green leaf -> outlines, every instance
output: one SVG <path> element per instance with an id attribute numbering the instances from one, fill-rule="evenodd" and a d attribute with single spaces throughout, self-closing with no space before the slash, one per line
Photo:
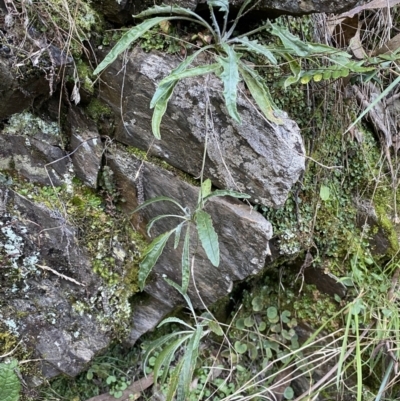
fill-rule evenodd
<path id="1" fill-rule="evenodd" d="M 197 51 L 190 56 L 189 56 L 174 69 L 173 69 L 169 75 L 159 82 L 158 87 L 153 96 L 150 104 L 150 108 L 154 108 L 155 105 L 162 96 L 167 92 L 168 88 L 175 84 L 170 78 L 172 75 L 177 74 L 186 70 L 187 68 L 202 51 L 206 50 L 210 46 L 206 46 Z"/>
<path id="2" fill-rule="evenodd" d="M 236 341 L 234 345 L 234 347 L 237 353 L 240 354 L 244 354 L 247 350 L 247 344 L 243 343 L 239 342 L 241 341 Z"/>
<path id="3" fill-rule="evenodd" d="M 295 83 L 300 79 L 301 73 L 301 67 L 300 63 L 289 54 L 287 53 L 282 53 L 282 57 L 286 59 L 293 74 L 293 76 L 289 76 L 285 81 L 284 83 L 284 87 L 285 89 L 289 86 Z"/>
<path id="4" fill-rule="evenodd" d="M 158 196 L 144 202 L 131 212 L 131 214 L 133 214 L 147 206 L 153 203 L 159 202 L 162 201 L 166 201 L 171 202 L 178 206 L 185 214 L 186 216 L 187 212 L 186 209 L 181 206 L 177 201 L 172 198 L 164 196 Z"/>
<path id="5" fill-rule="evenodd" d="M 170 86 L 166 84 L 167 88 L 163 94 L 159 99 L 155 105 L 153 114 L 152 119 L 152 132 L 156 139 L 161 139 L 160 128 L 161 121 L 166 111 L 168 104 L 169 100 L 171 97 L 174 89 L 178 81 L 174 81 Z"/>
<path id="6" fill-rule="evenodd" d="M 183 325 L 187 327 L 191 330 L 194 330 L 193 327 L 181 319 L 174 317 L 170 317 L 163 319 L 157 326 L 157 328 L 161 327 L 165 324 L 171 323 L 175 323 Z"/>
<path id="7" fill-rule="evenodd" d="M 297 55 L 303 57 L 307 56 L 309 52 L 309 49 L 306 43 L 301 40 L 296 36 L 292 34 L 286 29 L 276 24 L 270 24 L 270 28 L 271 28 L 270 32 L 274 35 L 279 37 L 286 50 L 289 50 L 293 52 Z"/>
<path id="8" fill-rule="evenodd" d="M 185 219 L 185 217 L 180 215 L 160 215 L 155 217 L 150 220 L 146 227 L 147 229 L 147 233 L 150 237 L 151 234 L 150 233 L 152 226 L 153 228 L 154 223 L 164 218 L 173 217 L 183 219 Z M 179 224 L 183 224 L 186 220 L 182 223 Z"/>
<path id="9" fill-rule="evenodd" d="M 207 0 L 207 4 L 213 7 L 219 7 L 219 11 L 226 13 L 230 12 L 229 11 L 229 1 L 227 0 Z"/>
<path id="10" fill-rule="evenodd" d="M 211 193 L 212 184 L 210 179 L 207 179 L 202 183 L 201 188 L 201 195 L 202 199 L 204 199 L 210 195 Z"/>
<path id="11" fill-rule="evenodd" d="M 181 223 L 175 228 L 174 250 L 175 248 L 176 250 L 179 244 L 181 232 L 183 225 L 187 222 L 185 221 Z"/>
<path id="12" fill-rule="evenodd" d="M 186 230 L 182 254 L 182 290 L 186 293 L 187 291 L 190 279 L 190 228 L 191 228 L 190 224 L 189 224 Z"/>
<path id="13" fill-rule="evenodd" d="M 244 199 L 251 198 L 251 195 L 246 194 L 231 190 L 216 190 L 204 198 L 204 201 L 214 197 L 230 196 L 236 198 L 242 198 Z"/>
<path id="14" fill-rule="evenodd" d="M 154 375 L 154 380 L 156 381 L 160 373 L 160 369 L 163 365 L 167 371 L 171 367 L 167 363 L 171 360 L 171 355 L 173 356 L 178 349 L 185 341 L 193 335 L 188 333 L 187 335 L 181 337 L 177 339 L 170 344 L 167 345 L 160 353 L 157 357 L 155 362 L 153 371 Z M 161 380 L 161 384 L 164 382 Z"/>
<path id="15" fill-rule="evenodd" d="M 330 194 L 330 190 L 328 186 L 322 185 L 321 184 L 320 191 L 320 198 L 324 201 L 325 201 L 329 200 Z"/>
<path id="16" fill-rule="evenodd" d="M 182 358 L 171 373 L 170 371 L 170 377 L 168 385 L 168 391 L 166 399 L 166 401 L 172 401 L 174 398 L 178 385 L 179 379 L 180 379 L 180 375 L 184 361 Z"/>
<path id="17" fill-rule="evenodd" d="M 257 296 L 252 299 L 252 307 L 253 311 L 258 312 L 262 310 L 263 308 L 263 299 L 261 297 Z"/>
<path id="18" fill-rule="evenodd" d="M 254 52 L 262 55 L 266 57 L 271 63 L 271 64 L 276 65 L 277 61 L 275 57 L 270 50 L 270 49 L 263 45 L 259 44 L 257 40 L 254 40 L 250 41 L 246 36 L 241 38 L 236 38 L 232 41 L 242 44 L 249 52 Z"/>
<path id="19" fill-rule="evenodd" d="M 184 298 L 193 316 L 195 316 L 195 312 L 189 296 L 184 292 L 183 291 L 182 286 L 181 288 L 178 284 L 171 280 L 166 277 L 164 277 L 164 279 L 167 283 L 178 291 Z"/>
<path id="20" fill-rule="evenodd" d="M 15 371 L 19 363 L 14 359 L 9 363 L 0 363 L 0 401 L 18 401 L 21 388 L 21 384 Z"/>
<path id="21" fill-rule="evenodd" d="M 289 386 L 285 388 L 283 395 L 285 399 L 289 400 L 293 399 L 294 395 L 294 391 L 292 387 Z"/>
<path id="22" fill-rule="evenodd" d="M 277 124 L 282 124 L 282 120 L 274 116 L 274 110 L 278 110 L 273 101 L 268 88 L 265 84 L 264 80 L 254 71 L 247 66 L 246 66 L 242 61 L 239 65 L 239 69 L 242 76 L 253 98 L 260 109 L 264 115 L 268 120 Z"/>
<path id="23" fill-rule="evenodd" d="M 215 267 L 219 267 L 219 258 L 220 260 L 218 237 L 213 227 L 211 216 L 206 212 L 202 210 L 196 212 L 195 218 L 196 222 L 196 226 L 201 243 L 204 250 L 207 256 L 210 261 Z"/>
<path id="24" fill-rule="evenodd" d="M 153 240 L 144 251 L 144 256 L 143 260 L 139 263 L 139 271 L 138 280 L 140 289 L 143 291 L 146 279 L 150 273 L 151 269 L 153 268 L 162 252 L 170 236 L 175 230 L 172 230 L 162 234 Z"/>
<path id="25" fill-rule="evenodd" d="M 216 334 L 218 336 L 222 336 L 224 333 L 220 325 L 217 321 L 211 320 L 208 322 L 208 326 L 212 332 Z"/>
<path id="26" fill-rule="evenodd" d="M 241 55 L 237 54 L 234 49 L 227 45 L 224 45 L 223 48 L 227 55 L 226 59 L 220 56 L 216 59 L 220 63 L 223 68 L 223 70 L 219 75 L 224 85 L 224 90 L 223 92 L 226 106 L 229 114 L 236 122 L 240 123 L 241 121 L 240 117 L 237 111 L 237 87 L 239 80 L 238 63 Z"/>
<path id="27" fill-rule="evenodd" d="M 136 26 L 132 28 L 124 34 L 103 60 L 96 68 L 93 73 L 94 75 L 98 74 L 107 67 L 124 51 L 136 40 L 140 37 L 146 32 L 154 26 L 158 24 L 163 21 L 168 20 L 175 19 L 178 17 L 156 17 L 151 19 L 147 20 Z"/>
<path id="28" fill-rule="evenodd" d="M 188 78 L 211 73 L 220 73 L 221 69 L 221 65 L 217 63 L 213 63 L 215 64 L 210 64 L 194 67 L 190 69 L 186 69 L 180 72 L 172 73 L 165 78 L 160 82 L 160 85 L 166 84 L 172 82 L 184 79 L 184 78 Z"/>
<path id="29" fill-rule="evenodd" d="M 249 317 L 246 317 L 244 321 L 244 325 L 247 327 L 252 327 L 255 323 L 255 322 L 252 316 L 247 316 Z"/>
<path id="30" fill-rule="evenodd" d="M 267 309 L 267 315 L 268 319 L 276 319 L 278 315 L 278 311 L 276 307 L 275 307 L 272 306 Z"/>

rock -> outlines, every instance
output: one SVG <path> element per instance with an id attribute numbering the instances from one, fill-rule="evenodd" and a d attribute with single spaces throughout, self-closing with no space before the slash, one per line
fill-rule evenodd
<path id="1" fill-rule="evenodd" d="M 68 122 L 70 134 L 70 143 L 71 157 L 76 175 L 81 179 L 84 184 L 92 188 L 97 188 L 97 182 L 102 160 L 103 149 L 103 145 L 95 123 L 85 116 L 81 110 L 72 106 L 69 111 L 68 116 Z"/>
<path id="2" fill-rule="evenodd" d="M 359 0 L 304 0 L 300 1 L 296 0 L 261 0 L 247 16 L 248 20 L 256 18 L 261 19 L 268 17 L 280 15 L 294 15 L 299 16 L 314 13 L 341 13 L 349 10 L 358 4 L 363 2 Z M 233 0 L 229 2 L 231 12 L 232 11 L 237 11 L 245 1 L 243 0 Z M 199 0 L 199 4 L 205 4 L 207 0 Z"/>
<path id="3" fill-rule="evenodd" d="M 170 164 L 194 176 L 199 176 L 201 169 L 205 138 L 205 129 L 206 99 L 209 95 L 213 116 L 213 127 L 208 140 L 205 174 L 217 187 L 235 189 L 252 195 L 252 201 L 275 207 L 283 205 L 292 186 L 299 178 L 305 167 L 305 152 L 299 128 L 295 122 L 284 116 L 282 125 L 276 125 L 265 121 L 240 92 L 238 98 L 238 108 L 243 121 L 241 125 L 234 122 L 228 117 L 221 94 L 222 86 L 219 80 L 213 75 L 204 76 L 184 80 L 177 85 L 161 125 L 161 141 L 155 140 L 151 131 L 151 119 L 150 100 L 156 88 L 156 84 L 173 68 L 179 63 L 176 57 L 155 52 L 147 54 L 137 47 L 130 56 L 126 69 L 125 86 L 122 82 L 122 74 L 116 75 L 122 67 L 120 61 L 114 63 L 102 76 L 104 83 L 99 96 L 113 109 L 118 122 L 115 136 L 118 141 L 139 148 L 164 159 Z"/>
<path id="4" fill-rule="evenodd" d="M 0 134 L 0 170 L 10 170 L 16 172 L 31 182 L 49 185 L 60 185 L 64 182 L 69 173 L 69 160 L 67 155 L 62 149 L 63 146 L 57 123 L 48 123 L 29 113 L 26 112 L 18 114 L 14 114 L 10 119 L 8 123 Z"/>
<path id="5" fill-rule="evenodd" d="M 76 229 L 67 223 L 61 211 L 51 210 L 40 204 L 36 204 L 12 191 L 1 186 L 0 191 L 0 258 L 2 274 L 0 280 L 0 325 L 6 327 L 11 333 L 19 338 L 28 352 L 33 352 L 33 359 L 40 358 L 42 371 L 45 377 L 49 378 L 61 373 L 73 376 L 82 371 L 95 354 L 107 347 L 110 341 L 108 332 L 97 319 L 99 311 L 94 308 L 89 312 L 78 311 L 76 301 L 90 303 L 91 298 L 96 297 L 102 283 L 99 277 L 92 272 L 90 259 L 86 251 L 77 244 L 75 235 Z"/>
<path id="6" fill-rule="evenodd" d="M 13 68 L 13 59 L 5 58 L 0 54 L 0 120 L 3 120 L 15 113 L 19 113 L 31 106 L 35 99 L 41 96 L 49 96 L 50 92 L 49 85 L 44 76 L 39 70 L 26 74 L 21 78 L 17 70 Z"/>
<path id="7" fill-rule="evenodd" d="M 257 273 L 263 268 L 268 250 L 268 242 L 272 235 L 272 225 L 260 214 L 241 202 L 233 199 L 217 197 L 208 202 L 205 209 L 211 216 L 219 239 L 220 253 L 220 266 L 215 267 L 210 263 L 201 247 L 197 245 L 196 235 L 193 229 L 191 244 L 191 254 L 196 254 L 194 272 L 196 289 L 192 279 L 188 293 L 195 307 L 203 307 L 211 304 L 230 292 L 234 283 Z M 113 170 L 117 185 L 123 197 L 128 200 L 127 208 L 130 212 L 137 204 L 157 196 L 168 196 L 176 200 L 193 212 L 198 196 L 198 188 L 178 178 L 174 173 L 147 162 L 142 162 L 133 155 L 118 149 L 108 161 L 108 165 Z M 153 270 L 152 278 L 147 281 L 145 292 L 172 308 L 182 303 L 182 298 L 163 278 L 164 274 L 175 282 L 181 283 L 181 245 L 176 251 L 169 242 Z M 142 231 L 149 219 L 162 214 L 182 214 L 171 202 L 157 202 L 145 208 L 140 214 L 135 216 L 137 224 Z M 163 219 L 156 223 L 151 232 L 153 238 L 176 226 L 177 219 Z"/>

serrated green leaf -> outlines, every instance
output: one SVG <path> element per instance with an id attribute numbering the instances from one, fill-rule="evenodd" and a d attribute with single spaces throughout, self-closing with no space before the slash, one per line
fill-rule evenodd
<path id="1" fill-rule="evenodd" d="M 151 19 L 147 20 L 136 26 L 132 28 L 124 34 L 103 60 L 96 68 L 93 73 L 94 75 L 98 74 L 108 66 L 124 51 L 136 40 L 154 26 L 158 24 L 163 21 L 168 20 L 175 19 L 178 17 L 156 17 Z"/>
<path id="2" fill-rule="evenodd" d="M 151 242 L 144 252 L 144 259 L 140 262 L 139 267 L 138 281 L 141 291 L 143 291 L 146 279 L 150 273 L 151 269 L 153 268 L 162 252 L 170 236 L 175 230 L 172 230 L 167 232 L 160 235 Z"/>
<path id="3" fill-rule="evenodd" d="M 14 359 L 9 363 L 0 363 L 0 401 L 18 401 L 21 388 L 21 385 L 19 379 L 14 370 L 18 366 L 18 362 Z"/>
<path id="4" fill-rule="evenodd" d="M 306 43 L 301 40 L 296 36 L 291 33 L 286 29 L 276 24 L 270 24 L 270 30 L 271 34 L 279 37 L 286 50 L 289 50 L 293 52 L 297 55 L 303 57 L 307 56 L 309 52 L 309 49 Z"/>
<path id="5" fill-rule="evenodd" d="M 270 49 L 265 46 L 261 44 L 259 44 L 257 40 L 254 40 L 250 41 L 245 35 L 244 37 L 238 38 L 235 39 L 234 42 L 237 42 L 243 45 L 248 51 L 257 53 L 262 55 L 266 57 L 271 63 L 271 64 L 276 65 L 277 61 L 275 57 L 270 50 Z"/>
<path id="6" fill-rule="evenodd" d="M 186 293 L 189 285 L 190 277 L 190 228 L 191 228 L 190 224 L 189 224 L 186 230 L 182 254 L 182 290 Z"/>
<path id="7" fill-rule="evenodd" d="M 243 63 L 239 63 L 239 69 L 241 74 L 253 98 L 263 114 L 268 120 L 277 124 L 282 124 L 282 120 L 274 115 L 274 110 L 278 110 L 274 103 L 270 94 L 268 88 L 265 83 L 258 74 Z"/>
<path id="8" fill-rule="evenodd" d="M 227 0 L 207 0 L 208 5 L 209 5 L 216 8 L 219 7 L 219 11 L 226 13 L 230 12 L 229 11 L 229 1 Z"/>
<path id="9" fill-rule="evenodd" d="M 198 210 L 195 217 L 197 231 L 203 248 L 208 258 L 212 264 L 216 267 L 218 267 L 220 258 L 219 249 L 218 237 L 213 227 L 211 216 L 206 212 L 202 210 Z"/>
<path id="10" fill-rule="evenodd" d="M 241 121 L 240 117 L 237 111 L 237 86 L 239 82 L 238 62 L 241 56 L 235 52 L 233 48 L 227 45 L 224 45 L 223 48 L 227 55 L 227 57 L 218 56 L 217 61 L 222 65 L 223 71 L 219 75 L 224 85 L 223 96 L 224 94 L 225 104 L 229 114 L 236 122 L 240 123 Z"/>
<path id="11" fill-rule="evenodd" d="M 211 193 L 211 194 L 204 198 L 204 200 L 207 200 L 214 197 L 229 196 L 236 198 L 242 198 L 244 199 L 251 198 L 251 195 L 246 194 L 231 190 L 216 190 Z"/>
<path id="12" fill-rule="evenodd" d="M 175 200 L 172 198 L 164 196 L 158 196 L 144 202 L 132 211 L 131 214 L 133 214 L 142 209 L 153 203 L 159 202 L 162 201 L 166 201 L 171 202 L 178 206 L 185 214 L 187 214 L 186 210 Z"/>

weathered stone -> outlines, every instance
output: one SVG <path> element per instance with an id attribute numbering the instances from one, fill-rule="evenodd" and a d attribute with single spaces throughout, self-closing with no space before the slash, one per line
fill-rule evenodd
<path id="1" fill-rule="evenodd" d="M 44 76 L 39 70 L 35 71 L 37 73 L 25 74 L 23 79 L 20 78 L 17 70 L 12 68 L 12 63 L 16 61 L 14 60 L 2 57 L 0 52 L 0 121 L 15 113 L 21 112 L 32 105 L 33 101 L 40 96 L 49 96 L 50 92 L 49 85 Z"/>
<path id="2" fill-rule="evenodd" d="M 133 325 L 128 337 L 126 338 L 125 342 L 130 345 L 132 345 L 145 333 L 154 329 L 164 316 L 173 310 L 170 305 L 150 296 L 151 295 L 146 294 L 135 297 L 135 303 L 137 306 L 134 310 L 132 316 Z"/>
<path id="3" fill-rule="evenodd" d="M 75 107 L 71 107 L 68 114 L 68 121 L 70 133 L 70 143 L 71 157 L 76 175 L 81 179 L 84 184 L 92 188 L 96 188 L 97 186 L 98 175 L 101 167 L 103 148 L 102 142 L 95 123 L 84 115 L 82 111 Z"/>
<path id="4" fill-rule="evenodd" d="M 47 123 L 29 113 L 22 113 L 13 115 L 4 129 L 0 136 L 0 170 L 11 170 L 16 172 L 30 181 L 48 185 L 61 185 L 69 171 L 69 160 L 66 154 L 62 149 L 62 144 L 57 123 Z"/>
<path id="5" fill-rule="evenodd" d="M 234 122 L 227 114 L 222 96 L 222 83 L 213 75 L 184 80 L 177 85 L 161 125 L 161 141 L 154 140 L 151 129 L 151 121 L 152 111 L 149 107 L 150 100 L 156 88 L 156 84 L 179 62 L 176 57 L 154 52 L 147 54 L 137 47 L 130 56 L 130 61 L 126 66 L 125 86 L 122 82 L 122 74 L 116 75 L 121 68 L 120 62 L 116 62 L 101 76 L 105 83 L 102 87 L 101 96 L 113 110 L 117 120 L 116 139 L 125 144 L 137 147 L 162 158 L 172 165 L 194 176 L 199 176 L 201 170 L 205 139 L 206 128 L 209 130 L 205 176 L 211 179 L 216 187 L 236 189 L 250 194 L 254 202 L 276 207 L 283 205 L 292 186 L 304 171 L 305 165 L 304 149 L 300 131 L 296 123 L 285 116 L 282 125 L 275 125 L 264 120 L 246 98 L 239 93 L 238 106 L 242 121 L 241 125 Z M 207 97 L 213 113 L 211 124 L 209 119 L 206 127 Z"/>
<path id="6" fill-rule="evenodd" d="M 219 267 L 212 266 L 198 242 L 194 228 L 192 233 L 191 250 L 195 255 L 194 272 L 194 279 L 197 289 L 193 285 L 192 279 L 188 294 L 196 307 L 203 307 L 204 303 L 209 305 L 230 292 L 234 283 L 259 272 L 264 266 L 268 248 L 268 242 L 272 235 L 272 225 L 259 213 L 237 200 L 217 197 L 210 200 L 206 206 L 206 210 L 211 215 L 215 229 L 218 234 L 221 258 Z M 135 157 L 121 150 L 116 150 L 114 156 L 108 160 L 109 166 L 113 169 L 119 190 L 125 199 L 130 199 L 129 207 L 133 207 L 140 202 L 162 195 L 168 196 L 175 199 L 193 212 L 198 196 L 198 188 L 180 179 L 173 173 L 146 162 L 142 162 Z M 164 274 L 177 283 L 181 283 L 181 246 L 176 250 L 169 243 L 155 266 L 152 279 L 148 280 L 145 290 L 155 298 L 172 307 L 182 303 L 182 298 L 163 278 Z M 143 209 L 137 223 L 143 230 L 144 224 L 157 215 L 166 214 L 181 214 L 176 206 L 169 202 L 158 202 Z M 163 219 L 156 223 L 151 233 L 154 237 L 177 226 L 177 219 Z"/>
<path id="7" fill-rule="evenodd" d="M 61 212 L 50 210 L 40 204 L 36 204 L 12 191 L 0 187 L 0 250 L 2 254 L 0 297 L 0 324 L 21 340 L 28 351 L 33 351 L 33 355 L 42 359 L 42 372 L 47 377 L 55 376 L 61 372 L 73 376 L 81 372 L 93 356 L 108 345 L 110 340 L 108 332 L 96 318 L 97 310 L 81 313 L 72 306 L 77 300 L 89 303 L 89 299 L 96 296 L 102 281 L 92 271 L 89 256 L 76 242 L 75 228 L 68 224 Z"/>

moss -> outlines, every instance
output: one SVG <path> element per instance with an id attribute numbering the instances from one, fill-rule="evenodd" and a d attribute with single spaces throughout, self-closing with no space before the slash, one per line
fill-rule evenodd
<path id="1" fill-rule="evenodd" d="M 86 111 L 89 116 L 97 123 L 102 119 L 111 117 L 113 115 L 112 111 L 105 103 L 100 100 L 96 98 L 92 98 L 88 106 L 86 107 Z"/>
<path id="2" fill-rule="evenodd" d="M 93 70 L 88 64 L 81 60 L 78 60 L 75 64 L 77 73 L 78 75 L 81 86 L 89 93 L 92 94 L 94 93 L 94 81 L 92 73 L 93 73 Z"/>
<path id="3" fill-rule="evenodd" d="M 162 168 L 173 173 L 181 179 L 186 182 L 194 186 L 200 187 L 200 182 L 193 177 L 186 173 L 174 167 L 169 164 L 164 160 L 158 157 L 154 156 L 149 156 L 147 152 L 137 148 L 130 146 L 126 148 L 124 148 L 127 152 L 135 156 L 139 159 L 145 161 Z"/>

